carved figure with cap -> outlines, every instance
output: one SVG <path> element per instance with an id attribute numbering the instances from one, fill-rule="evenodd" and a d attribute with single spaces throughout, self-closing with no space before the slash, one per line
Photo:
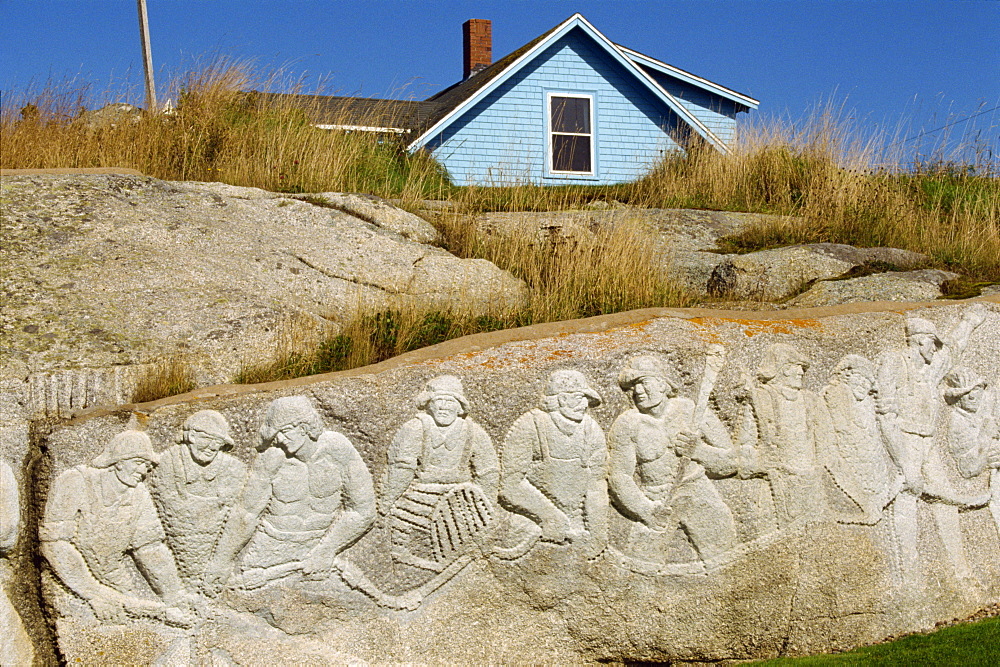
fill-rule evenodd
<path id="1" fill-rule="evenodd" d="M 228 453 L 234 446 L 228 422 L 222 414 L 214 410 L 201 410 L 191 415 L 184 421 L 178 442 L 161 453 L 160 462 L 151 476 L 151 487 L 164 524 L 167 543 L 174 555 L 182 578 L 192 586 L 198 587 L 205 572 L 205 568 L 215 548 L 227 516 L 243 486 L 247 471 L 244 464 Z"/>
<path id="2" fill-rule="evenodd" d="M 53 482 L 39 533 L 42 552 L 58 577 L 72 592 L 87 601 L 99 621 L 122 623 L 128 617 L 147 616 L 175 625 L 188 625 L 192 623 L 187 600 L 173 558 L 164 541 L 164 533 L 155 507 L 144 482 L 146 475 L 160 461 L 146 432 L 127 430 L 114 436 L 89 466 L 81 465 L 64 472 Z M 161 599 L 155 601 L 143 598 L 132 588 L 136 569 Z"/>
<path id="3" fill-rule="evenodd" d="M 512 512 L 534 523 L 542 540 L 557 543 L 584 541 L 590 550 L 599 551 L 606 544 L 608 499 L 605 466 L 607 454 L 604 431 L 587 412 L 602 403 L 601 397 L 579 370 L 559 369 L 551 373 L 544 388 L 539 407 L 522 415 L 514 422 L 505 439 L 502 458 L 503 470 L 499 501 Z"/>

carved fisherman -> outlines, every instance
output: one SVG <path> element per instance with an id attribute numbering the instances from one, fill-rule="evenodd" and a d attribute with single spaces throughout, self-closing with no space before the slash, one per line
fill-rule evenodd
<path id="1" fill-rule="evenodd" d="M 391 512 L 394 559 L 432 571 L 440 571 L 491 520 L 499 481 L 499 464 L 490 438 L 482 428 L 468 417 L 469 405 L 460 379 L 450 374 L 430 379 L 415 401 L 420 413 L 400 428 L 389 449 L 389 466 L 382 499 L 383 512 Z"/>
<path id="2" fill-rule="evenodd" d="M 677 396 L 678 387 L 670 381 L 661 360 L 652 356 L 641 356 L 631 360 L 618 376 L 619 387 L 630 396 L 635 407 L 619 415 L 609 432 L 610 456 L 609 484 L 612 500 L 621 512 L 638 523 L 632 529 L 629 541 L 631 554 L 657 563 L 664 560 L 667 545 L 678 525 L 683 527 L 702 560 L 718 558 L 737 543 L 735 524 L 730 510 L 706 474 L 723 477 L 735 474 L 738 458 L 726 429 L 711 409 L 704 409 L 698 416 L 695 401 Z"/>
<path id="3" fill-rule="evenodd" d="M 952 368 L 955 357 L 960 356 L 968 344 L 971 334 L 985 319 L 985 309 L 975 305 L 966 310 L 961 320 L 943 341 L 933 323 L 921 318 L 909 318 L 906 323 L 907 349 L 887 352 L 880 357 L 878 382 L 881 394 L 878 402 L 879 424 L 889 452 L 904 477 L 904 488 L 893 503 L 893 517 L 896 533 L 900 539 L 900 561 L 908 589 L 920 587 L 922 578 L 917 547 L 918 525 L 918 500 L 924 492 L 924 463 L 935 437 L 941 399 L 937 387 Z M 948 518 L 942 516 L 947 526 Z"/>
<path id="4" fill-rule="evenodd" d="M 6 585 L 12 578 L 12 571 L 7 562 L 8 555 L 15 549 L 20 525 L 20 501 L 17 482 L 12 470 L 5 461 L 0 460 L 0 557 L 4 558 L 0 562 L 0 627 L 5 635 L 0 640 L 0 665 L 31 665 L 34 657 L 33 646 L 19 615 L 7 596 Z"/>
<path id="5" fill-rule="evenodd" d="M 351 443 L 341 434 L 326 430 L 320 416 L 305 396 L 277 398 L 268 407 L 260 433 L 262 450 L 253 465 L 247 482 L 227 521 L 215 553 L 206 571 L 206 592 L 216 594 L 230 577 L 238 554 L 242 551 L 242 584 L 250 589 L 298 572 L 311 579 L 323 579 L 342 568 L 338 554 L 359 539 L 372 526 L 376 511 L 372 480 L 366 465 Z"/>
<path id="6" fill-rule="evenodd" d="M 842 358 L 834 368 L 828 385 L 824 388 L 822 395 L 829 411 L 836 436 L 825 457 L 827 466 L 836 483 L 862 510 L 863 516 L 850 522 L 874 524 L 882 520 L 885 509 L 894 499 L 902 487 L 902 477 L 883 442 L 876 415 L 876 372 L 873 364 L 863 357 L 851 354 Z"/>
<path id="7" fill-rule="evenodd" d="M 230 509 L 242 488 L 246 473 L 245 465 L 225 452 L 233 447 L 229 426 L 222 414 L 213 410 L 204 410 L 191 415 L 183 424 L 180 442 L 160 453 L 160 462 L 151 476 L 151 486 L 166 532 L 166 540 L 176 559 L 180 575 L 190 585 L 197 586 L 201 581 Z"/>
<path id="8" fill-rule="evenodd" d="M 158 459 L 145 432 L 127 430 L 112 438 L 103 453 L 94 459 L 91 466 L 81 465 L 62 473 L 53 483 L 39 531 L 42 552 L 57 576 L 69 589 L 87 601 L 98 619 L 105 622 L 122 623 L 130 616 L 147 616 L 177 625 L 189 625 L 192 621 L 173 558 L 164 541 L 164 533 L 153 502 L 143 481 Z M 128 560 L 134 560 L 138 570 L 163 602 L 140 598 L 133 589 L 133 568 Z"/>
<path id="9" fill-rule="evenodd" d="M 503 473 L 499 497 L 502 504 L 513 513 L 526 517 L 535 524 L 542 540 L 554 543 L 582 541 L 595 553 L 606 545 L 607 525 L 606 441 L 602 429 L 586 411 L 601 404 L 601 398 L 580 372 L 573 370 L 556 370 L 550 375 L 539 407 L 524 414 L 515 421 L 507 435 L 502 455 Z"/>
<path id="10" fill-rule="evenodd" d="M 783 527 L 797 520 L 816 519 L 825 512 L 824 490 L 821 483 L 821 468 L 817 455 L 822 443 L 832 441 L 830 421 L 825 404 L 816 394 L 803 388 L 803 376 L 809 365 L 808 359 L 791 345 L 776 343 L 767 349 L 757 371 L 758 382 L 749 391 L 749 406 L 752 418 L 745 421 L 749 428 L 749 441 L 756 444 L 760 463 L 770 483 L 779 527 Z"/>

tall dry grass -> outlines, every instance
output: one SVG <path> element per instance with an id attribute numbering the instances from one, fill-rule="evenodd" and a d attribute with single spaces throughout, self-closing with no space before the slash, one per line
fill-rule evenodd
<path id="1" fill-rule="evenodd" d="M 217 181 L 284 192 L 347 191 L 413 199 L 436 195 L 444 181 L 443 170 L 424 155 L 408 156 L 399 143 L 378 135 L 321 130 L 311 126 L 304 112 L 290 101 L 276 103 L 243 91 L 273 87 L 295 89 L 296 82 L 275 82 L 275 75 L 259 75 L 250 64 L 223 60 L 194 72 L 184 74 L 171 81 L 169 97 L 178 101 L 174 112 L 167 114 L 140 114 L 97 122 L 81 105 L 89 93 L 89 86 L 65 87 L 49 85 L 39 92 L 5 101 L 0 118 L 0 164 L 5 168 L 89 167 L 130 167 L 155 177 L 170 180 Z"/>

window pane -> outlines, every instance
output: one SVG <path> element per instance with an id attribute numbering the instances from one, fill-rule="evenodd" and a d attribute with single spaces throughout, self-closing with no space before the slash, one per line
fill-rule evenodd
<path id="1" fill-rule="evenodd" d="M 552 166 L 553 171 L 591 172 L 590 136 L 552 135 L 552 147 L 553 151 Z"/>
<path id="2" fill-rule="evenodd" d="M 590 99 L 584 98 L 551 97 L 552 132 L 590 133 Z"/>

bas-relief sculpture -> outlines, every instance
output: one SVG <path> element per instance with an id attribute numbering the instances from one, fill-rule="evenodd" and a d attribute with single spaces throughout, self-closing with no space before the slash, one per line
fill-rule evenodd
<path id="1" fill-rule="evenodd" d="M 34 649 L 19 615 L 7 595 L 6 587 L 12 578 L 11 568 L 7 561 L 8 556 L 16 546 L 21 525 L 20 517 L 21 509 L 17 481 L 11 468 L 6 461 L 0 460 L 0 625 L 3 635 L 0 639 L 0 665 L 22 665 L 31 664 L 34 658 Z"/>
<path id="2" fill-rule="evenodd" d="M 238 447 L 222 414 L 207 409 L 188 416 L 178 442 L 157 455 L 145 433 L 130 430 L 115 436 L 93 464 L 69 469 L 53 482 L 40 533 L 43 551 L 57 577 L 105 624 L 145 617 L 178 627 L 197 625 L 204 594 L 225 605 L 224 589 L 254 591 L 271 586 L 352 589 L 388 610 L 413 610 L 478 556 L 513 568 L 540 543 L 590 561 L 602 559 L 646 577 L 709 576 L 811 523 L 838 522 L 867 530 L 885 554 L 897 596 L 919 595 L 924 577 L 919 536 L 921 515 L 929 515 L 956 582 L 970 600 L 982 591 L 965 549 L 961 514 L 986 510 L 1000 532 L 1000 406 L 988 382 L 960 365 L 962 352 L 985 316 L 981 307 L 971 307 L 948 335 L 940 338 L 933 323 L 915 317 L 906 320 L 906 348 L 885 353 L 876 362 L 848 353 L 828 370 L 812 375 L 826 384 L 818 392 L 806 388 L 805 376 L 813 361 L 796 346 L 779 341 L 763 348 L 741 386 L 724 387 L 739 410 L 725 423 L 715 411 L 716 380 L 726 365 L 725 347 L 709 345 L 692 396 L 672 378 L 678 373 L 659 353 L 644 353 L 625 358 L 616 379 L 629 407 L 613 419 L 607 435 L 590 411 L 603 403 L 596 383 L 580 370 L 562 367 L 548 373 L 537 406 L 513 420 L 498 449 L 477 421 L 460 377 L 448 374 L 429 379 L 415 399 L 416 413 L 394 431 L 377 500 L 370 469 L 348 438 L 326 428 L 311 400 L 301 395 L 275 399 L 264 410 L 257 451 L 249 470 L 226 451 Z M 380 589 L 349 553 L 371 530 L 384 533 L 387 560 L 428 574 L 396 596 Z M 733 492 L 746 494 L 762 534 L 744 530 L 730 505 Z M 135 593 L 123 566 L 131 560 L 156 597 Z M 669 544 L 681 535 L 696 560 L 674 562 Z M 623 536 L 611 539 L 611 523 L 627 526 Z M 143 482 L 149 470 L 155 504 Z M 767 497 L 754 497 L 763 483 Z"/>

